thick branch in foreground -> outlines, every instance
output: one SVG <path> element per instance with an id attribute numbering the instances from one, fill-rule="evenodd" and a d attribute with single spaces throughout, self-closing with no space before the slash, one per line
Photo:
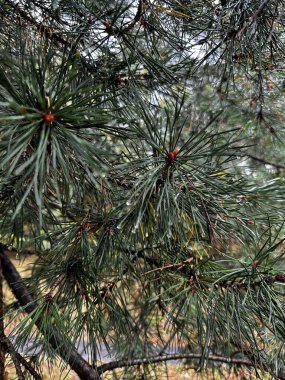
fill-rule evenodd
<path id="1" fill-rule="evenodd" d="M 81 379 L 88 380 L 100 380 L 100 376 L 98 374 L 97 369 L 92 367 L 88 362 L 84 360 L 76 350 L 66 345 L 62 336 L 54 327 L 49 336 L 45 336 L 45 337 L 51 346 L 63 360 L 67 362 L 71 368 L 71 369 L 75 371 Z M 37 308 L 37 304 L 32 297 L 19 274 L 13 264 L 4 252 L 2 247 L 0 245 L 0 255 L 3 272 L 4 277 L 17 300 L 27 313 L 32 313 Z M 43 321 L 41 317 L 39 317 L 36 322 L 36 326 L 40 327 Z"/>

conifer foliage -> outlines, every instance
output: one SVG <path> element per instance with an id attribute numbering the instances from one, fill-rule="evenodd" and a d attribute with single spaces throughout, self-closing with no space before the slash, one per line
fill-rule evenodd
<path id="1" fill-rule="evenodd" d="M 284 248 L 285 183 L 284 178 L 284 109 L 285 9 L 283 0 L 136 0 L 81 0 L 1 0 L 0 5 L 0 212 L 1 230 L 0 380 L 4 379 L 5 363 L 12 361 L 19 379 L 42 378 L 42 365 L 47 359 L 53 365 L 55 359 L 74 371 L 82 379 L 139 379 L 166 378 L 169 361 L 174 360 L 210 376 L 222 376 L 233 368 L 266 378 L 285 379 Z M 32 271 L 23 279 L 10 260 L 12 250 L 21 261 L 33 253 Z M 14 294 L 14 301 L 3 304 L 3 279 Z M 108 363 L 102 352 L 107 351 Z"/>

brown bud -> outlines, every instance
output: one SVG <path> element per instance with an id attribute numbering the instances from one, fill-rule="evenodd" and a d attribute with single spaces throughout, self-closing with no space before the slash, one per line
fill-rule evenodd
<path id="1" fill-rule="evenodd" d="M 50 112 L 49 113 L 43 114 L 43 116 L 42 117 L 45 122 L 49 124 L 53 123 L 55 119 L 55 115 Z"/>

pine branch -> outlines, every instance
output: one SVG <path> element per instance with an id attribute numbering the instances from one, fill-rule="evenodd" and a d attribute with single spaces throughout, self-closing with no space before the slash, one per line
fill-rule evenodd
<path id="1" fill-rule="evenodd" d="M 16 4 L 11 0 L 6 0 L 6 3 L 14 9 L 17 14 L 21 17 L 27 22 L 35 27 L 37 31 L 47 38 L 53 40 L 57 43 L 59 48 L 63 45 L 69 49 L 74 49 L 77 43 L 71 39 L 70 41 L 62 37 L 62 33 L 56 32 L 53 31 L 51 26 L 44 25 L 43 23 L 37 21 L 32 17 L 23 9 Z M 121 35 L 126 33 L 132 29 L 135 25 L 139 21 L 143 14 L 143 7 L 142 0 L 140 0 L 138 6 L 137 12 L 132 22 L 122 30 L 117 33 Z M 95 67 L 89 63 L 87 59 L 80 53 L 80 58 L 83 65 L 86 69 L 91 72 L 95 70 Z M 34 4 L 43 10 L 47 11 L 46 7 L 39 6 L 35 1 Z M 64 21 L 57 17 L 58 22 L 62 22 Z M 108 28 L 112 31 L 112 25 Z M 76 40 L 79 40 L 78 36 Z M 114 34 L 116 32 L 111 32 Z M 5 14 L 2 15 L 5 16 Z"/>
<path id="2" fill-rule="evenodd" d="M 237 34 L 237 37 L 240 37 L 249 26 L 259 17 L 263 10 L 267 5 L 270 1 L 271 0 L 264 0 L 256 11 L 244 25 Z"/>
<path id="3" fill-rule="evenodd" d="M 117 279 L 108 283 L 100 289 L 99 293 L 100 297 L 93 301 L 93 305 L 95 305 L 99 304 L 99 299 L 104 299 L 111 294 L 113 290 L 117 284 L 121 279 L 121 277 Z M 158 264 L 157 260 L 148 257 L 144 254 L 146 250 L 150 249 L 146 247 L 138 251 L 132 250 L 131 251 L 127 250 L 125 251 L 132 254 L 133 254 L 132 261 L 134 263 L 136 259 L 141 258 L 145 260 L 148 264 L 153 266 L 154 265 L 158 266 Z M 123 276 L 127 273 L 128 269 L 127 268 L 123 271 L 122 276 Z"/>
<path id="4" fill-rule="evenodd" d="M 231 344 L 237 348 L 239 350 L 235 353 L 241 353 L 247 356 L 252 362 L 256 362 L 256 356 L 252 350 L 248 349 L 244 349 L 244 348 L 241 343 L 242 342 L 235 341 L 231 339 Z M 267 372 L 274 378 L 278 380 L 284 380 L 285 378 L 285 374 L 284 372 L 280 373 L 278 373 L 278 376 L 275 375 L 273 371 L 272 372 L 269 368 L 265 371 Z M 259 366 L 260 369 L 263 370 L 262 366 Z"/>
<path id="5" fill-rule="evenodd" d="M 270 0 L 266 0 L 262 2 L 260 6 L 257 10 L 252 17 L 253 20 L 257 18 L 261 13 L 266 6 L 266 5 L 270 3 Z"/>
<path id="6" fill-rule="evenodd" d="M 102 365 L 97 368 L 100 374 L 109 371 L 116 369 L 134 366 L 151 364 L 170 361 L 171 360 L 180 360 L 185 359 L 192 360 L 200 360 L 204 354 L 192 353 L 179 353 L 175 354 L 160 355 L 130 360 L 121 360 L 108 363 Z M 255 368 L 258 366 L 254 362 L 248 359 L 243 359 L 227 357 L 222 356 L 218 355 L 210 355 L 207 357 L 207 361 L 231 365 L 245 366 L 249 368 Z M 278 380 L 285 380 L 284 374 L 279 374 L 276 376 L 272 375 Z M 264 368 L 259 368 L 262 370 Z"/>
<path id="7" fill-rule="evenodd" d="M 35 27 L 39 33 L 49 39 L 55 41 L 55 42 L 60 50 L 62 47 L 62 45 L 70 50 L 75 49 L 76 42 L 72 40 L 70 41 L 62 37 L 62 33 L 59 33 L 52 31 L 51 27 L 47 26 L 42 23 L 38 22 L 16 4 L 15 4 L 10 0 L 6 0 L 7 4 L 12 7 L 19 16 L 23 18 L 27 22 Z M 80 59 L 82 64 L 89 72 L 93 72 L 95 70 L 94 66 L 90 64 L 86 58 L 80 54 Z M 5 13 L 2 15 L 5 16 Z"/>
<path id="8" fill-rule="evenodd" d="M 19 5 L 10 0 L 6 0 L 6 3 L 14 9 L 16 13 L 26 21 L 36 27 L 37 30 L 44 35 L 49 38 L 53 39 L 58 42 L 64 45 L 68 45 L 70 47 L 72 46 L 68 41 L 63 38 L 60 34 L 52 32 L 50 27 L 46 26 L 43 24 L 38 22 L 24 11 Z"/>
<path id="9" fill-rule="evenodd" d="M 60 333 L 54 328 L 51 332 L 49 336 L 45 336 L 48 342 L 61 357 L 65 361 L 69 364 L 71 368 L 76 372 L 81 379 L 88 380 L 100 380 L 97 370 L 84 360 L 78 352 L 70 347 L 66 347 L 64 340 Z M 27 313 L 32 313 L 37 308 L 37 304 L 33 299 L 18 272 L 6 254 L 4 253 L 2 245 L 0 247 L 0 255 L 3 272 L 4 277 L 17 300 Z M 42 318 L 40 315 L 36 322 L 37 327 L 40 327 L 42 323 Z"/>
<path id="10" fill-rule="evenodd" d="M 248 157 L 256 161 L 263 163 L 263 164 L 272 166 L 276 168 L 277 169 L 285 169 L 285 165 L 281 164 L 274 163 L 270 161 L 268 161 L 262 158 L 255 156 L 256 155 L 247 154 Z"/>
<path id="11" fill-rule="evenodd" d="M 40 246 L 48 241 L 47 250 L 40 253 L 31 278 L 25 282 L 7 256 L 6 247 L 0 245 L 0 262 L 4 269 L 3 274 L 17 299 L 14 306 L 17 312 L 27 311 L 27 317 L 17 325 L 20 343 L 30 338 L 30 326 L 42 342 L 43 353 L 56 352 L 84 379 L 100 379 L 101 374 L 112 369 L 185 359 L 201 365 L 208 362 L 241 365 L 276 376 L 273 372 L 283 371 L 282 293 L 280 289 L 285 280 L 282 268 L 283 257 L 271 243 L 284 213 L 285 201 L 282 179 L 258 187 L 261 174 L 250 179 L 246 167 L 234 172 L 233 160 L 252 159 L 252 166 L 271 165 L 276 171 L 285 169 L 282 159 L 276 163 L 243 152 L 254 142 L 269 136 L 256 136 L 249 122 L 256 124 L 254 109 L 258 110 L 258 120 L 268 128 L 282 121 L 283 113 L 278 107 L 283 85 L 281 73 L 284 53 L 282 0 L 249 1 L 223 0 L 214 2 L 199 0 L 191 5 L 175 1 L 149 2 L 144 0 L 111 2 L 68 2 L 44 0 L 4 0 L 0 7 L 3 49 L 0 105 L 1 133 L 1 235 L 11 243 Z M 107 342 L 111 339 L 122 360 L 96 366 L 96 348 L 100 341 Z M 20 380 L 29 370 L 11 343 L 9 352 L 3 337 L 0 347 L 14 362 Z M 170 356 L 165 350 L 180 335 L 191 345 Z M 162 352 L 149 353 L 143 349 L 151 342 L 148 335 L 154 332 L 163 344 Z M 97 108 L 109 115 L 106 128 L 96 128 Z M 226 350 L 226 343 L 233 338 L 241 341 L 239 356 Z M 86 340 L 86 354 L 94 360 L 95 367 L 82 358 L 77 351 Z M 46 297 L 39 300 L 31 293 L 30 283 L 35 289 L 39 284 Z M 265 328 L 270 330 L 270 340 L 258 333 Z M 265 247 L 256 252 L 258 234 Z M 222 89 L 220 100 L 215 98 L 216 84 Z M 165 337 L 160 321 L 165 321 L 169 334 Z M 228 107 L 222 118 L 212 115 Z M 241 242 L 243 249 L 237 253 L 235 241 Z M 270 99 L 277 104 L 278 111 L 270 105 Z M 157 328 L 147 323 L 153 317 Z M 230 342 L 233 351 L 239 347 Z M 179 150 L 177 160 L 173 153 Z"/>
<path id="12" fill-rule="evenodd" d="M 45 6 L 39 1 L 31 0 L 28 5 L 28 7 L 30 7 L 30 3 L 34 4 L 34 6 L 38 7 L 43 12 L 45 16 L 48 15 L 52 20 L 56 20 L 59 24 L 68 25 L 68 22 L 65 20 L 59 17 L 59 16 L 56 11 L 55 12 L 52 8 L 48 8 Z"/>
<path id="13" fill-rule="evenodd" d="M 36 380 L 42 380 L 42 378 L 26 360 L 15 350 L 11 341 L 5 336 L 4 337 L 0 343 L 4 350 L 11 355 L 14 364 L 16 369 L 17 375 L 19 380 L 25 380 L 25 376 L 24 376 L 20 366 L 22 364 L 30 373 L 34 378 Z"/>
<path id="14" fill-rule="evenodd" d="M 263 280 L 258 281 L 254 282 L 250 282 L 250 287 L 254 288 L 260 286 L 265 283 L 269 285 L 272 284 L 276 283 L 280 283 L 284 284 L 285 282 L 285 274 L 281 273 L 271 276 L 264 276 Z M 249 285 L 241 280 L 236 279 L 232 281 L 231 280 L 227 281 L 218 282 L 214 285 L 225 289 L 226 288 L 233 288 L 235 287 L 240 289 L 245 288 Z"/>
<path id="15" fill-rule="evenodd" d="M 151 364 L 173 360 L 192 359 L 196 360 L 200 360 L 203 355 L 198 353 L 178 353 L 176 354 L 172 354 L 160 355 L 130 360 L 121 360 L 108 363 L 102 365 L 97 368 L 98 372 L 101 373 L 119 368 L 129 367 L 134 366 L 145 364 Z M 255 367 L 255 364 L 251 361 L 247 359 L 238 359 L 216 355 L 209 355 L 207 358 L 208 361 L 210 361 L 235 365 L 244 365 L 248 367 Z"/>
<path id="16" fill-rule="evenodd" d="M 144 273 L 146 275 L 154 272 L 168 270 L 179 270 L 183 268 L 187 264 L 191 263 L 194 259 L 195 258 L 191 257 L 181 262 L 177 263 L 173 263 L 166 265 L 165 266 L 156 268 L 151 270 Z"/>
<path id="17" fill-rule="evenodd" d="M 121 35 L 128 32 L 128 31 L 132 30 L 134 26 L 138 23 L 143 15 L 144 11 L 143 4 L 143 0 L 139 0 L 136 14 L 132 22 L 127 26 L 121 30 L 119 34 Z"/>

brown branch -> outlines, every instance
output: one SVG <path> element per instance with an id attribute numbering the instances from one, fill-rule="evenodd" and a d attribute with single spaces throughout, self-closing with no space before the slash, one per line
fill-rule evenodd
<path id="1" fill-rule="evenodd" d="M 239 31 L 238 30 L 237 37 L 240 38 L 241 36 L 248 27 L 259 17 L 263 10 L 270 1 L 271 0 L 264 0 L 256 11 L 249 19 Z"/>
<path id="2" fill-rule="evenodd" d="M 148 357 L 130 360 L 121 360 L 108 363 L 102 365 L 97 368 L 98 372 L 101 373 L 119 368 L 127 367 L 145 364 L 151 364 L 173 360 L 190 359 L 198 360 L 202 358 L 202 354 L 196 353 L 176 353 L 178 354 L 173 354 L 159 355 L 151 357 Z M 248 367 L 255 367 L 255 364 L 251 360 L 247 359 L 230 358 L 218 355 L 209 355 L 207 358 L 208 361 L 220 362 L 221 363 L 226 363 L 230 365 L 244 365 Z"/>
<path id="3" fill-rule="evenodd" d="M 275 167 L 277 169 L 285 169 L 285 165 L 281 164 L 274 163 L 269 161 L 265 160 L 262 158 L 249 154 L 247 154 L 248 157 L 254 160 L 264 164 L 267 165 L 269 165 Z"/>
<path id="4" fill-rule="evenodd" d="M 53 349 L 60 355 L 62 359 L 68 363 L 72 370 L 76 372 L 81 379 L 88 380 L 100 380 L 97 370 L 93 367 L 85 360 L 82 357 L 75 349 L 69 347 L 64 343 L 64 339 L 60 333 L 56 328 L 52 327 L 53 328 L 49 331 L 49 335 L 45 335 L 45 337 Z M 27 313 L 33 313 L 36 309 L 38 305 L 33 299 L 22 279 L 13 264 L 3 250 L 2 246 L 0 244 L 0 258 L 4 277 L 17 300 Z M 40 315 L 35 323 L 38 328 L 42 325 L 43 319 Z"/>
<path id="5" fill-rule="evenodd" d="M 25 377 L 21 369 L 20 363 L 21 364 L 23 364 L 29 371 L 34 377 L 34 379 L 38 380 L 42 380 L 42 379 L 22 356 L 16 352 L 12 344 L 9 339 L 5 336 L 3 336 L 0 342 L 1 346 L 4 350 L 5 351 L 11 355 L 16 371 L 19 380 L 25 380 Z"/>
<path id="6" fill-rule="evenodd" d="M 273 36 L 273 34 L 276 28 L 277 24 L 281 21 L 285 11 L 285 7 L 283 7 L 278 15 L 277 19 L 273 22 L 272 21 L 272 26 L 268 37 L 267 39 L 267 43 L 271 41 Z"/>
<path id="7" fill-rule="evenodd" d="M 159 267 L 149 271 L 145 272 L 144 275 L 148 275 L 147 274 L 159 271 L 161 271 L 169 269 L 171 270 L 176 269 L 180 270 L 182 268 L 186 266 L 184 265 L 191 263 L 194 259 L 194 257 L 191 257 L 181 262 L 172 264 L 169 264 L 165 266 Z"/>
<path id="8" fill-rule="evenodd" d="M 135 16 L 133 20 L 129 25 L 122 29 L 119 33 L 121 35 L 129 31 L 140 21 L 142 16 L 143 16 L 144 11 L 143 4 L 143 0 L 139 0 L 137 11 Z"/>
<path id="9" fill-rule="evenodd" d="M 15 349 L 11 341 L 5 336 L 3 341 L 1 341 L 1 345 L 2 345 L 6 352 L 10 354 L 15 365 L 17 373 L 19 379 L 23 379 L 20 377 L 19 370 L 20 364 L 24 366 L 29 372 L 33 377 L 36 380 L 42 380 L 42 378 L 35 370 L 26 360 L 26 359 L 19 354 Z"/>

